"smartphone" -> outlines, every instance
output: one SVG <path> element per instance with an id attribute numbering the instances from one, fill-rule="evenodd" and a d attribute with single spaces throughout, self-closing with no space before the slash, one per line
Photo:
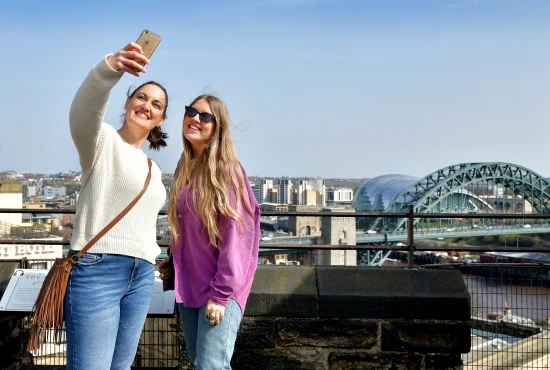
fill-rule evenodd
<path id="1" fill-rule="evenodd" d="M 139 37 L 136 42 L 138 44 L 142 47 L 143 54 L 149 59 L 152 55 L 161 40 L 160 36 L 148 30 L 144 30 Z M 139 64 L 143 65 L 142 63 L 138 62 Z"/>

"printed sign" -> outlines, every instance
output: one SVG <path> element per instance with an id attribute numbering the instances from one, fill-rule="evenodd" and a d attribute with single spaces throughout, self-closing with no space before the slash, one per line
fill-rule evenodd
<path id="1" fill-rule="evenodd" d="M 171 291 L 163 292 L 163 286 L 159 271 L 155 271 L 155 282 L 152 300 L 149 309 L 148 314 L 170 314 L 170 315 L 174 313 L 175 299 L 175 292 Z"/>
<path id="2" fill-rule="evenodd" d="M 24 257 L 34 259 L 46 258 L 49 259 L 57 258 L 62 256 L 63 249 L 63 245 L 44 245 L 35 244 L 31 245 L 0 245 L 0 260 L 5 259 L 20 259 Z"/>
<path id="3" fill-rule="evenodd" d="M 49 270 L 45 269 L 16 269 L 13 274 L 4 293 L 0 302 L 0 310 L 7 311 L 19 311 L 30 312 L 38 295 L 43 282 Z"/>

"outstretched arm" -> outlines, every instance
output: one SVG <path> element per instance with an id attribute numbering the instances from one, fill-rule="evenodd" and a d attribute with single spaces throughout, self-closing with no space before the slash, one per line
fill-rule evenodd
<path id="1" fill-rule="evenodd" d="M 74 97 L 70 110 L 69 118 L 71 134 L 79 153 L 82 169 L 90 169 L 101 147 L 101 127 L 109 96 L 110 90 L 120 79 L 125 71 L 138 77 L 140 72 L 146 72 L 145 68 L 136 61 L 140 61 L 145 64 L 150 63 L 142 53 L 141 47 L 137 44 L 131 43 L 115 54 L 109 55 L 92 69 Z"/>

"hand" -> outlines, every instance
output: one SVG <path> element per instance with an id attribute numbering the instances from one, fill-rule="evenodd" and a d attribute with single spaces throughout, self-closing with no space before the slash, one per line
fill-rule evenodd
<path id="1" fill-rule="evenodd" d="M 209 298 L 205 311 L 205 318 L 208 323 L 213 326 L 218 324 L 223 320 L 224 316 L 225 307 L 216 303 L 210 299 Z"/>
<path id="2" fill-rule="evenodd" d="M 169 262 L 169 258 L 166 258 L 159 264 L 158 269 L 160 271 L 161 275 L 161 280 L 165 280 L 171 277 L 171 276 L 173 272 L 171 266 Z"/>
<path id="3" fill-rule="evenodd" d="M 146 73 L 146 69 L 140 64 L 138 62 L 145 64 L 150 64 L 149 59 L 144 56 L 142 50 L 141 46 L 136 43 L 132 42 L 121 50 L 108 57 L 107 60 L 108 64 L 116 71 L 123 71 L 138 77 L 140 72 L 142 73 Z"/>

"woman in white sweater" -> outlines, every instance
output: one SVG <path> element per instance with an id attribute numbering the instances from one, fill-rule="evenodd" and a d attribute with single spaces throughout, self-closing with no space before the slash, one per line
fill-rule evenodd
<path id="1" fill-rule="evenodd" d="M 152 295 L 154 283 L 155 260 L 160 251 L 156 241 L 157 214 L 165 202 L 166 192 L 161 180 L 161 170 L 153 163 L 149 187 L 133 209 L 109 231 L 80 259 L 71 272 L 64 304 L 67 335 L 67 369 L 129 369 L 135 354 Z M 135 76 L 147 72 L 142 65 L 150 64 L 138 44 L 131 43 L 119 51 L 107 56 L 92 69 L 76 94 L 70 110 L 70 130 L 79 154 L 82 170 L 82 187 L 75 217 L 71 248 L 74 254 L 116 217 L 137 195 L 143 187 L 148 171 L 147 157 L 141 148 L 148 139 L 151 149 L 166 146 L 161 126 L 165 119 L 168 100 L 165 88 L 154 82 L 147 82 L 127 95 L 123 127 L 118 130 L 103 122 L 110 91 L 126 71 Z"/>

